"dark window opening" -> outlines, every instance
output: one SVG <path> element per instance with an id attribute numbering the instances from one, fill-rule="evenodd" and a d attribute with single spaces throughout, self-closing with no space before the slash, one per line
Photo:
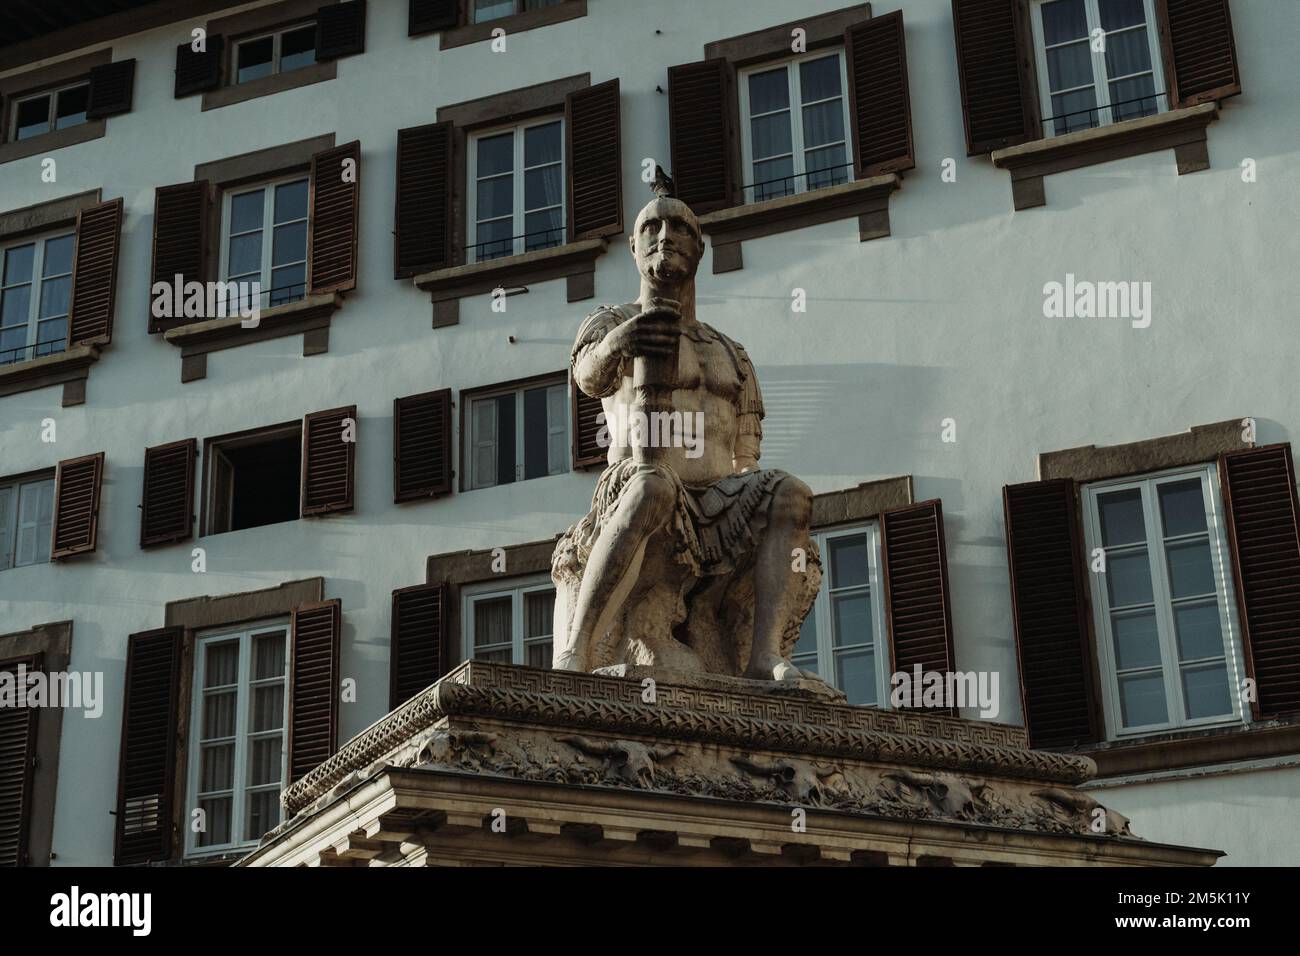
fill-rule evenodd
<path id="1" fill-rule="evenodd" d="M 210 445 L 211 464 L 208 533 L 215 534 L 295 520 L 300 517 L 301 437 L 300 427 Z"/>

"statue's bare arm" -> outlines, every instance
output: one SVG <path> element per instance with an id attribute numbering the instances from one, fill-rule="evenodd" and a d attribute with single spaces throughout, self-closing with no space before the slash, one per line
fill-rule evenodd
<path id="1" fill-rule="evenodd" d="M 738 474 L 756 469 L 761 456 L 762 426 L 764 410 L 756 373 L 746 351 L 735 342 L 741 369 L 744 375 L 738 409 L 737 430 L 733 453 L 733 471 Z"/>
<path id="2" fill-rule="evenodd" d="M 676 316 L 670 312 L 652 309 L 625 320 L 612 311 L 599 312 L 590 317 L 580 330 L 572 359 L 575 380 L 583 392 L 594 397 L 604 397 L 616 391 L 623 377 L 631 368 L 626 363 L 638 355 L 663 354 L 671 348 L 674 338 L 680 334 Z"/>

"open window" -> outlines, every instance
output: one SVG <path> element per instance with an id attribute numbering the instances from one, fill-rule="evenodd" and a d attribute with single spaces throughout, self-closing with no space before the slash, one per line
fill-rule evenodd
<path id="1" fill-rule="evenodd" d="M 300 480 L 302 457 L 301 423 L 296 422 L 244 435 L 213 439 L 208 442 L 206 534 L 217 534 L 294 520 L 300 517 Z"/>
<path id="2" fill-rule="evenodd" d="M 469 473 L 468 488 L 477 489 L 564 473 L 569 470 L 570 460 L 568 415 L 569 401 L 567 381 L 560 379 L 535 381 L 522 385 L 487 389 L 466 395 L 462 403 L 466 421 L 462 422 L 463 448 L 468 460 L 461 473 Z"/>
<path id="3" fill-rule="evenodd" d="M 231 84 L 239 84 L 306 67 L 316 63 L 316 45 L 317 27 L 314 20 L 236 40 Z"/>

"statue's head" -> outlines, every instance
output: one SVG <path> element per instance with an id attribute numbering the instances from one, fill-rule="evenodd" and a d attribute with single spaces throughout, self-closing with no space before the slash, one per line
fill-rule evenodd
<path id="1" fill-rule="evenodd" d="M 703 236 L 697 217 L 686 204 L 672 194 L 672 181 L 659 169 L 654 185 L 656 196 L 638 214 L 629 244 L 640 274 L 656 285 L 676 285 L 694 278 L 704 250 Z"/>

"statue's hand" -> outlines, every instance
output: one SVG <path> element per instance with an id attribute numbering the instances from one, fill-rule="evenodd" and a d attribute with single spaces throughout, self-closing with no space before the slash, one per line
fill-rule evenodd
<path id="1" fill-rule="evenodd" d="M 654 299 L 646 310 L 612 330 L 604 340 L 604 344 L 612 353 L 631 358 L 638 356 L 671 354 L 676 341 L 681 332 L 680 322 L 681 318 L 677 302 L 667 299 Z"/>

